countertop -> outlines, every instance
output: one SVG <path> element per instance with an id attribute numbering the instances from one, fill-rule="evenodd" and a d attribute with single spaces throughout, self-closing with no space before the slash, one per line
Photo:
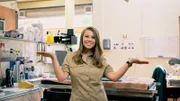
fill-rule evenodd
<path id="1" fill-rule="evenodd" d="M 37 85 L 36 84 L 33 88 L 29 89 L 21 89 L 16 86 L 11 88 L 0 89 L 0 90 L 4 90 L 3 91 L 0 95 L 0 101 L 3 100 L 10 99 L 21 96 L 32 93 L 33 92 L 42 90 L 41 87 L 40 87 Z"/>
<path id="2" fill-rule="evenodd" d="M 158 92 L 155 89 L 155 85 L 148 89 L 149 90 L 133 89 L 129 89 L 119 88 L 119 83 L 117 82 L 113 82 L 104 80 L 103 82 L 102 82 L 104 86 L 107 93 L 107 94 L 112 95 L 116 95 L 121 96 L 119 95 L 126 96 L 146 97 L 150 98 L 153 97 L 154 94 Z M 58 84 L 51 83 L 47 84 L 49 83 L 42 84 L 41 80 L 50 80 L 55 82 L 59 82 L 57 80 L 57 78 L 39 78 L 35 79 L 31 79 L 26 81 L 32 82 L 36 82 L 40 83 L 39 85 L 34 87 L 35 88 L 24 90 L 22 90 L 17 88 L 13 88 L 16 91 L 21 90 L 18 92 L 12 92 L 12 89 L 11 89 L 9 93 L 7 89 L 6 91 L 7 91 L 4 96 L 0 97 L 0 101 L 3 97 L 5 99 L 10 97 L 17 96 L 21 96 L 21 95 L 30 93 L 34 91 L 40 90 L 42 88 L 40 87 L 45 88 L 55 88 L 66 89 L 70 89 L 72 88 L 71 84 L 71 80 L 66 80 Z"/>
<path id="3" fill-rule="evenodd" d="M 131 81 L 132 81 L 132 78 L 127 79 L 125 80 L 127 83 L 122 82 L 118 82 L 106 81 L 106 80 L 102 82 L 104 86 L 105 92 L 106 90 L 107 95 L 111 95 L 124 96 L 135 97 L 152 98 L 157 92 L 155 82 L 154 84 L 152 80 L 151 82 L 151 78 L 144 78 L 138 79 L 133 77 L 133 79 L 140 81 L 144 81 L 145 83 L 144 85 L 142 83 L 144 82 L 141 82 L 137 84 L 136 85 L 136 81 L 134 84 L 131 82 L 127 82 L 128 80 Z M 41 82 L 40 86 L 47 89 L 52 89 L 50 88 L 57 89 L 61 89 L 65 91 L 67 90 L 67 91 L 71 90 L 72 86 L 71 85 L 71 80 L 64 80 L 64 81 L 58 84 L 56 84 L 52 82 L 49 81 L 45 82 Z M 150 80 L 152 85 L 153 86 L 145 87 L 143 86 L 148 84 L 147 82 L 146 84 L 146 82 Z M 57 79 L 53 78 L 55 79 L 50 78 L 52 79 L 47 79 L 50 80 L 55 81 L 56 83 Z M 141 85 L 144 87 L 142 87 L 143 89 L 139 88 L 141 89 L 137 88 L 140 87 L 137 85 Z M 125 87 L 129 84 L 131 84 L 127 87 L 129 88 Z M 132 86 L 134 87 L 131 87 Z M 145 88 L 147 89 L 144 89 Z"/>

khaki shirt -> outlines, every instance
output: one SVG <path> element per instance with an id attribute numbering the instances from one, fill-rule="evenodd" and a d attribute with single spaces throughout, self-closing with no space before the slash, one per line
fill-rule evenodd
<path id="1" fill-rule="evenodd" d="M 78 65 L 72 60 L 72 58 L 75 53 L 73 51 L 72 53 L 68 53 L 65 58 L 63 63 L 62 68 L 63 71 L 68 73 L 71 77 L 72 89 L 70 101 L 108 101 L 107 98 L 104 88 L 101 81 L 102 77 L 105 76 L 106 73 L 111 72 L 113 71 L 112 67 L 106 63 L 106 61 L 104 58 L 102 59 L 103 63 L 104 66 L 102 68 L 98 68 L 93 65 L 92 64 L 92 57 L 88 57 L 86 61 L 82 64 Z"/>

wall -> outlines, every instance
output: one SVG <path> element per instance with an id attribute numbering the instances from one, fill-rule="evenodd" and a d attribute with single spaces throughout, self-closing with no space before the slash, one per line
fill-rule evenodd
<path id="1" fill-rule="evenodd" d="M 19 28 L 23 26 L 29 25 L 33 23 L 41 22 L 43 24 L 43 28 L 45 29 L 52 28 L 65 28 L 65 16 L 47 16 L 45 17 L 30 17 L 18 19 L 18 22 Z M 74 22 L 74 27 L 77 27 L 88 26 L 92 25 L 92 14 L 77 14 L 79 15 L 75 15 L 74 18 L 75 19 L 77 19 Z"/>
<path id="2" fill-rule="evenodd" d="M 151 77 L 154 69 L 156 65 L 162 65 L 168 72 L 172 72 L 172 69 L 168 67 L 167 63 L 165 62 L 169 59 L 159 58 L 145 58 L 144 55 L 144 49 L 143 38 L 146 36 L 178 36 L 179 34 L 178 24 L 179 22 L 178 18 L 180 15 L 180 1 L 178 0 L 147 0 L 129 0 L 129 2 L 125 2 L 124 0 L 114 0 L 113 2 L 110 0 L 93 0 L 93 26 L 94 26 L 100 31 L 101 39 L 101 40 L 105 38 L 109 38 L 113 41 L 116 40 L 127 41 L 131 41 L 135 43 L 135 50 L 131 51 L 126 51 L 118 50 L 120 51 L 108 50 L 110 51 L 105 50 L 105 57 L 106 55 L 108 62 L 113 66 L 114 70 L 118 70 L 128 59 L 129 57 L 134 56 L 135 56 L 141 59 L 145 59 L 150 61 L 150 64 L 146 65 L 133 65 L 128 71 L 125 75 L 132 76 L 140 76 Z M 129 38 L 123 39 L 122 37 L 123 34 L 127 34 Z"/>
<path id="3" fill-rule="evenodd" d="M 43 24 L 44 33 L 44 37 L 46 35 L 46 31 L 51 31 L 55 36 L 58 31 L 58 29 L 62 29 L 64 30 L 60 30 L 62 34 L 63 33 L 64 33 L 68 32 L 62 28 L 65 28 L 65 16 L 47 16 L 45 17 L 30 17 L 21 19 L 21 17 L 18 21 L 18 26 L 19 28 L 23 27 L 27 28 L 25 27 L 31 26 L 31 24 L 40 22 L 41 23 Z M 75 33 L 77 37 L 79 37 L 82 29 L 87 26 L 91 26 L 92 24 L 92 14 L 76 14 L 74 17 L 75 21 L 74 19 L 74 29 L 75 29 L 74 33 Z M 78 47 L 78 45 L 75 45 L 73 47 L 75 51 Z"/>

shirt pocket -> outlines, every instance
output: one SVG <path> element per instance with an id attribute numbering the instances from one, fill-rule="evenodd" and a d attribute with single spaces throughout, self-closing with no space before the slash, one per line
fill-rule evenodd
<path id="1" fill-rule="evenodd" d="M 81 65 L 77 65 L 73 67 L 69 68 L 71 69 L 71 72 L 72 76 L 78 76 L 79 74 L 83 74 L 85 70 L 84 67 L 84 65 L 82 63 Z"/>
<path id="2" fill-rule="evenodd" d="M 94 81 L 98 82 L 101 81 L 103 74 L 103 68 L 92 67 L 90 71 L 89 71 L 91 76 L 91 80 Z"/>
<path id="3" fill-rule="evenodd" d="M 75 79 L 77 79 L 75 80 L 79 82 L 80 81 L 84 81 L 88 79 L 88 75 L 87 70 L 88 69 L 85 64 L 79 64 L 81 65 L 76 65 L 76 67 L 71 68 L 71 77 Z"/>

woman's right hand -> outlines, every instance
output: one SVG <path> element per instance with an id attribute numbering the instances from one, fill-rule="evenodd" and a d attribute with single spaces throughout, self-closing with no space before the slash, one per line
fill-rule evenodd
<path id="1" fill-rule="evenodd" d="M 53 53 L 47 52 L 37 52 L 37 54 L 47 57 L 53 58 L 55 55 Z"/>

